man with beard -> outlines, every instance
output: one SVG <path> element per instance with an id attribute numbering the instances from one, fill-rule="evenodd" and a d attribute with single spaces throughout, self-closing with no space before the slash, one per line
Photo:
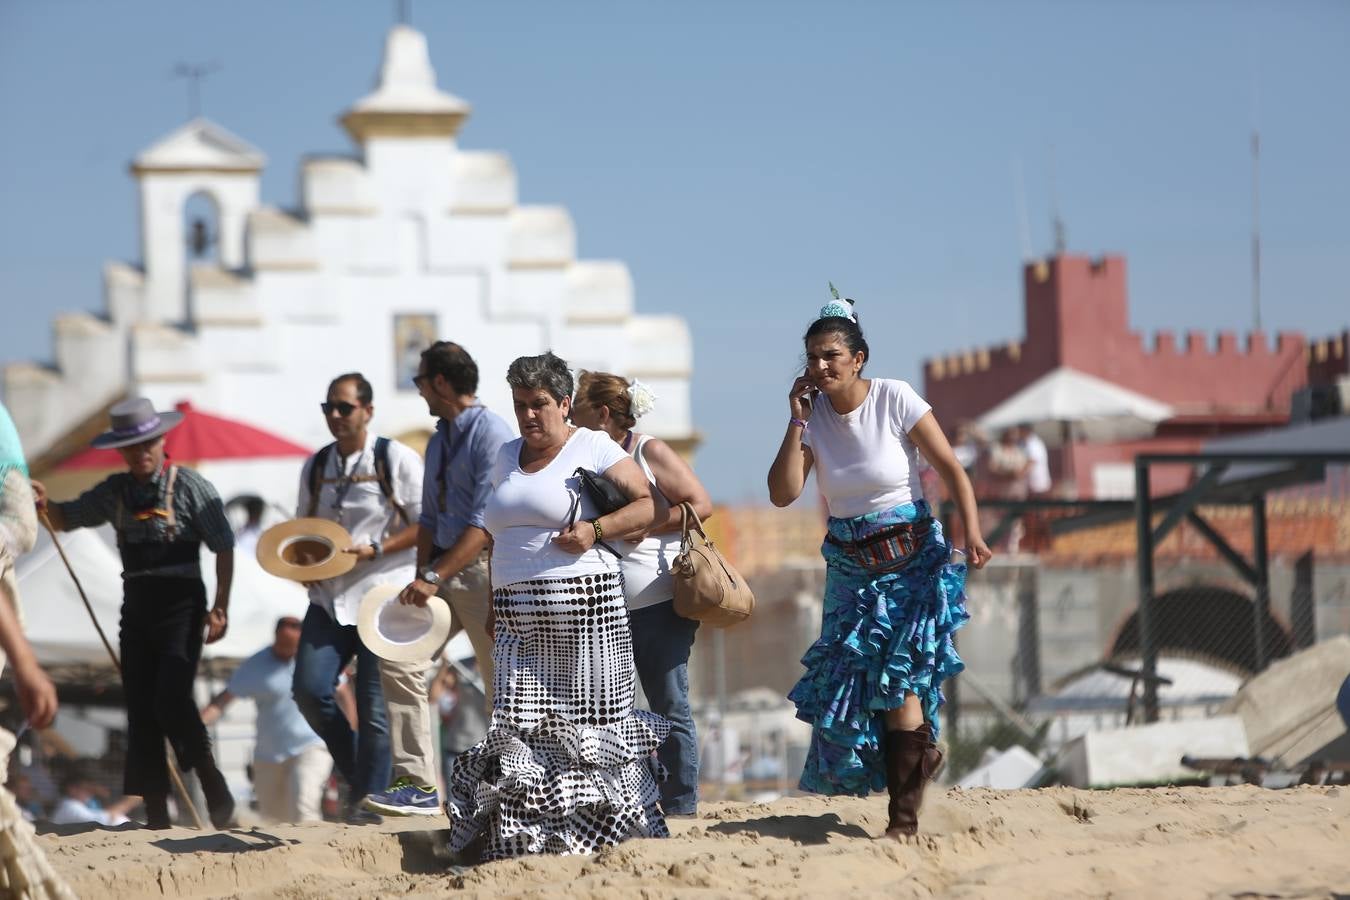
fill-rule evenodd
<path id="1" fill-rule="evenodd" d="M 417 575 L 400 594 L 400 602 L 424 607 L 433 594 L 447 600 L 458 626 L 469 633 L 491 709 L 492 643 L 488 627 L 492 599 L 488 569 L 490 538 L 482 519 L 491 487 L 489 476 L 501 446 L 513 437 L 507 422 L 477 401 L 478 367 L 470 355 L 458 344 L 439 340 L 423 352 L 414 381 L 429 410 L 439 421 L 427 448 L 417 546 Z M 439 815 L 441 802 L 436 788 L 438 768 L 430 728 L 428 674 L 439 651 L 428 659 L 411 662 L 382 661 L 383 690 L 390 704 L 406 705 L 415 728 L 400 736 L 402 746 L 394 748 L 393 781 L 388 790 L 367 797 L 367 807 L 391 815 Z"/>
<path id="2" fill-rule="evenodd" d="M 361 640 L 356 623 L 362 596 L 376 584 L 412 578 L 422 491 L 422 465 L 415 451 L 399 442 L 376 436 L 368 427 L 374 413 L 372 385 L 359 373 L 348 373 L 333 379 L 321 408 L 334 442 L 319 450 L 302 468 L 297 516 L 329 519 L 346 528 L 354 543 L 344 551 L 358 558 L 352 571 L 308 585 L 311 604 L 303 621 L 293 683 L 294 698 L 308 724 L 324 741 L 350 792 L 345 818 L 351 824 L 370 824 L 379 819 L 361 806 L 362 799 L 388 784 L 392 736 L 407 729 L 391 719 L 381 685 L 381 661 Z M 359 721 L 355 732 L 334 697 L 339 677 L 354 657 L 358 663 L 353 684 Z"/>

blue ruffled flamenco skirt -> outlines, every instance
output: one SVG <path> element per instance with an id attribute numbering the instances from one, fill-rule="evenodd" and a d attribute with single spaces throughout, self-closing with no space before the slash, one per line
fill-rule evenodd
<path id="1" fill-rule="evenodd" d="M 863 796 L 886 789 L 883 740 L 885 711 L 901 707 L 908 692 L 917 695 L 936 738 L 942 682 L 965 668 L 951 637 L 970 617 L 964 606 L 965 563 L 949 563 L 950 551 L 939 524 L 934 520 L 922 545 L 902 569 L 881 575 L 864 569 L 840 547 L 826 540 L 821 549 L 827 565 L 821 638 L 801 658 L 807 672 L 787 696 L 797 705 L 796 716 L 814 727 L 810 746 L 799 789 L 818 794 Z M 893 525 L 931 517 L 925 500 L 849 519 L 829 518 L 827 531 L 840 541 L 857 541 Z"/>

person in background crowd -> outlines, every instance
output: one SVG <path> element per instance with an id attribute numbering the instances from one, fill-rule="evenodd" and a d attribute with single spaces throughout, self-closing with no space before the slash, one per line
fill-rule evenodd
<path id="1" fill-rule="evenodd" d="M 51 824 L 60 825 L 94 823 L 107 827 L 113 827 L 129 822 L 127 814 L 141 803 L 140 798 L 132 796 L 124 797 L 116 802 L 104 803 L 108 798 L 108 790 L 94 778 L 82 761 L 76 760 L 61 781 L 61 797 L 50 817 Z"/>
<path id="2" fill-rule="evenodd" d="M 640 539 L 636 546 L 626 544 L 621 565 L 637 673 L 651 711 L 671 721 L 671 734 L 657 753 L 669 776 L 660 786 L 663 814 L 688 818 L 697 814 L 699 775 L 698 740 L 688 697 L 688 661 L 699 624 L 674 612 L 674 583 L 670 568 L 679 551 L 681 535 L 680 503 L 690 502 L 699 517 L 706 520 L 713 512 L 709 494 L 686 462 L 664 442 L 635 430 L 638 418 L 650 411 L 656 398 L 646 386 L 608 373 L 582 372 L 570 418 L 578 425 L 605 433 L 638 463 L 649 485 L 657 518 L 645 532 L 616 534 L 616 540 Z"/>
<path id="3" fill-rule="evenodd" d="M 262 520 L 265 509 L 264 501 L 260 497 L 252 496 L 244 499 L 244 507 L 247 517 L 245 522 L 236 533 L 236 552 L 252 557 L 255 553 L 258 540 L 263 531 Z"/>
<path id="4" fill-rule="evenodd" d="M 813 468 L 830 513 L 822 551 L 827 567 L 821 638 L 802 657 L 806 673 L 789 694 L 799 717 L 812 725 L 812 738 L 799 788 L 813 793 L 864 796 L 885 788 L 889 795 L 887 836 L 901 839 L 916 834 L 923 792 L 943 760 L 937 744 L 942 681 L 964 668 L 951 636 L 970 618 L 964 607 L 965 564 L 952 562 L 953 551 L 924 498 L 917 476 L 920 452 L 939 473 L 966 526 L 966 559 L 979 569 L 992 555 L 982 539 L 973 489 L 929 405 L 904 381 L 861 377 L 871 352 L 849 301 L 828 303 L 804 335 L 807 365 L 788 392 L 790 419 L 767 480 L 773 504 L 786 507 L 799 497 Z"/>
<path id="5" fill-rule="evenodd" d="M 998 441 L 990 446 L 988 466 L 989 475 L 994 482 L 997 496 L 1007 499 L 1024 499 L 1028 492 L 1027 478 L 1030 467 L 1030 461 L 1020 442 L 1018 430 L 1014 428 L 1007 428 L 1000 433 Z"/>
<path id="6" fill-rule="evenodd" d="M 1035 432 L 1030 424 L 1025 423 L 1018 426 L 1016 430 L 1017 441 L 1028 462 L 1026 473 L 1028 495 L 1032 497 L 1044 496 L 1049 494 L 1052 488 L 1048 449 L 1045 443 Z"/>
<path id="7" fill-rule="evenodd" d="M 235 670 L 225 689 L 212 698 L 201 714 L 208 727 L 220 719 L 227 707 L 237 698 L 253 699 L 257 707 L 255 743 L 252 760 L 253 784 L 261 815 L 274 822 L 294 823 L 320 820 L 323 788 L 333 765 L 324 743 L 302 716 L 291 694 L 302 621 L 293 617 L 282 617 L 276 624 L 273 643 L 248 658 Z"/>
<path id="8" fill-rule="evenodd" d="M 486 713 L 481 702 L 482 695 L 469 684 L 461 680 L 460 673 L 447 661 L 431 688 L 430 699 L 439 720 L 444 784 L 450 785 L 454 761 L 457 756 L 470 748 L 485 734 L 487 727 Z"/>
<path id="9" fill-rule="evenodd" d="M 111 407 L 111 429 L 92 441 L 94 447 L 116 449 L 128 466 L 70 502 L 47 502 L 46 488 L 34 480 L 33 493 L 57 531 L 113 524 L 123 565 L 124 599 L 121 612 L 120 656 L 128 723 L 124 794 L 143 796 L 149 828 L 169 828 L 168 798 L 170 785 L 165 738 L 173 745 L 180 769 L 196 771 L 213 825 L 222 829 L 232 824 L 235 802 L 217 766 L 192 693 L 203 643 L 218 641 L 226 634 L 233 567 L 234 537 L 215 487 L 196 471 L 168 461 L 163 436 L 183 419 L 180 412 L 156 412 L 148 398 L 133 398 Z M 215 602 L 208 613 L 199 557 L 202 543 L 216 555 Z"/>
<path id="10" fill-rule="evenodd" d="M 952 443 L 953 452 L 958 462 L 966 473 L 969 480 L 974 481 L 977 468 L 984 453 L 987 442 L 983 438 L 976 425 L 969 422 L 962 422 L 957 425 Z"/>
<path id="11" fill-rule="evenodd" d="M 343 551 L 358 557 L 351 572 L 309 585 L 310 606 L 303 621 L 294 667 L 293 696 L 305 720 L 323 740 L 350 793 L 344 817 L 349 824 L 373 824 L 379 816 L 363 807 L 363 798 L 388 786 L 391 763 L 391 736 L 405 732 L 404 721 L 392 722 L 381 685 L 381 660 L 361 641 L 356 624 L 360 602 L 365 593 L 379 583 L 401 581 L 412 576 L 422 488 L 422 463 L 416 452 L 402 443 L 376 436 L 368 427 L 374 415 L 373 388 L 360 373 L 347 373 L 334 378 L 320 407 L 335 442 L 321 449 L 302 466 L 297 516 L 327 518 L 346 528 L 354 543 Z M 358 726 L 354 731 L 334 697 L 339 675 L 356 659 L 354 691 L 358 713 Z"/>

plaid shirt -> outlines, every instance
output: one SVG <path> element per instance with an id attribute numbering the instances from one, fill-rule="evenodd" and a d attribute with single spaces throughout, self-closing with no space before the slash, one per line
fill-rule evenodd
<path id="1" fill-rule="evenodd" d="M 119 544 L 160 543 L 168 541 L 166 520 L 158 515 L 138 520 L 136 512 L 163 507 L 167 485 L 167 465 L 151 481 L 141 484 L 128 472 L 115 474 L 71 501 L 56 503 L 67 529 L 96 526 L 111 522 L 118 533 Z M 229 551 L 234 548 L 234 535 L 224 512 L 223 504 L 213 485 L 194 470 L 179 465 L 172 495 L 178 540 L 200 540 L 214 553 Z M 122 506 L 120 520 L 116 522 L 119 498 Z"/>

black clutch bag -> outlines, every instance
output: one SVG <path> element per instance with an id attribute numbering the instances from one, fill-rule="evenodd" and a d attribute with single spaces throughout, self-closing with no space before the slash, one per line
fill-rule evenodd
<path id="1" fill-rule="evenodd" d="M 601 516 L 611 513 L 627 505 L 631 501 L 615 483 L 601 474 L 578 466 L 573 475 L 580 480 L 580 490 L 573 503 L 570 513 L 569 524 L 574 523 L 579 510 L 582 491 L 588 496 Z M 620 554 L 606 542 L 600 540 L 597 544 L 621 559 Z"/>
<path id="2" fill-rule="evenodd" d="M 631 501 L 614 482 L 599 473 L 579 467 L 572 474 L 580 478 L 581 486 L 596 508 L 601 516 L 610 514 L 627 505 Z"/>

